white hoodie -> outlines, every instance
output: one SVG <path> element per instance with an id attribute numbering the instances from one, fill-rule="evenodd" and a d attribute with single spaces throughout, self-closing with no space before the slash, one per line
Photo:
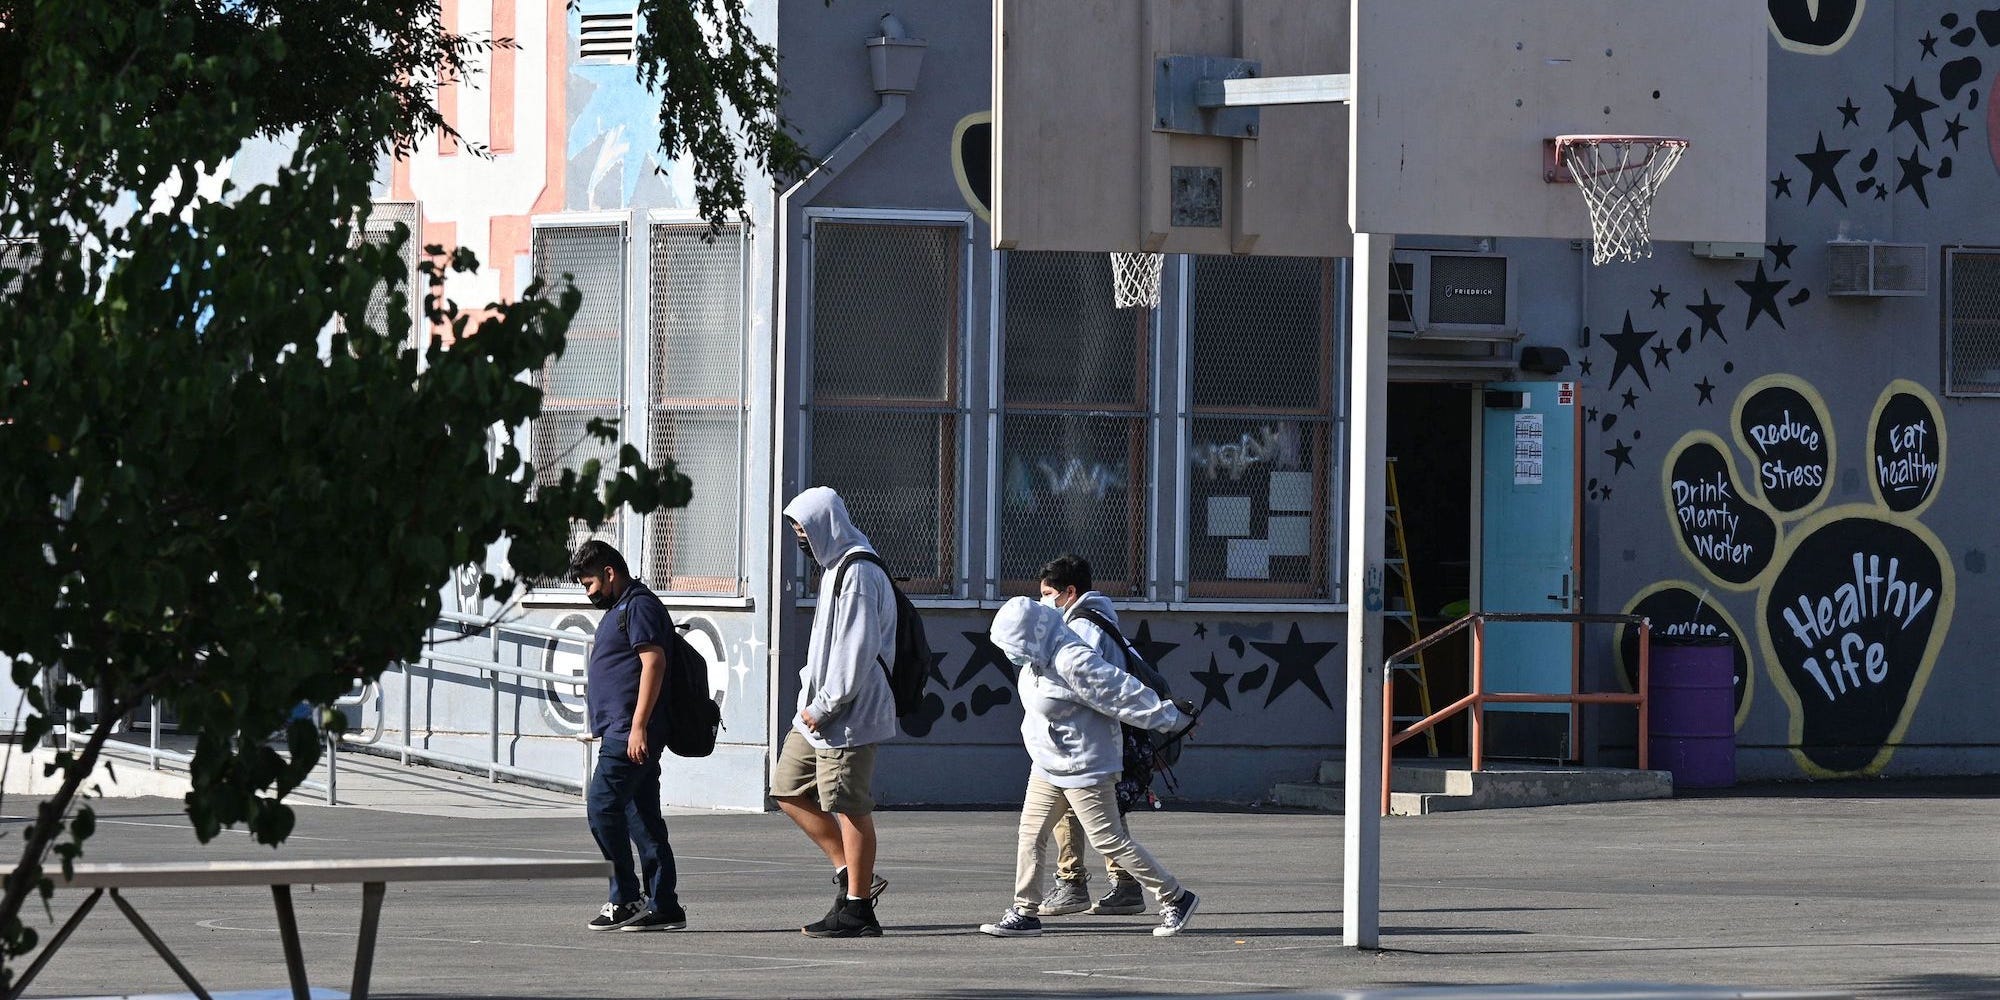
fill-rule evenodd
<path id="1" fill-rule="evenodd" d="M 874 552 L 865 535 L 855 528 L 840 496 L 828 487 L 813 487 L 799 494 L 784 508 L 784 515 L 804 529 L 815 557 L 823 572 L 801 677 L 798 708 L 810 711 L 819 726 L 816 733 L 805 725 L 802 715 L 795 715 L 791 725 L 818 749 L 870 746 L 893 737 L 897 731 L 895 707 L 885 665 L 893 661 L 897 611 L 889 577 L 874 563 L 856 561 L 842 574 L 835 572 L 843 557 L 858 550 Z M 840 593 L 832 592 L 839 576 Z"/>
<path id="2" fill-rule="evenodd" d="M 1009 600 L 995 616 L 990 633 L 991 642 L 1020 667 L 1018 686 L 1025 714 L 1021 732 L 1036 775 L 1059 787 L 1081 788 L 1114 779 L 1123 768 L 1120 723 L 1163 733 L 1177 732 L 1189 722 L 1175 705 L 1164 700 L 1120 666 L 1107 662 L 1066 627 L 1061 613 L 1022 596 Z"/>

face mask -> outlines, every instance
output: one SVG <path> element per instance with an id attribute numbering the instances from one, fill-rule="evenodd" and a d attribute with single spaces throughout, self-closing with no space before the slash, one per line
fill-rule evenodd
<path id="1" fill-rule="evenodd" d="M 1019 654 L 1007 653 L 1007 659 L 1017 667 L 1026 669 L 1033 667 L 1033 660 L 1028 656 Z"/>
<path id="2" fill-rule="evenodd" d="M 590 602 L 596 609 L 607 610 L 613 607 L 617 602 L 617 598 L 606 588 L 601 588 L 597 591 L 587 596 Z"/>
<path id="3" fill-rule="evenodd" d="M 1062 606 L 1058 603 L 1060 595 L 1050 594 L 1041 598 L 1040 603 L 1049 608 L 1060 610 Z"/>
<path id="4" fill-rule="evenodd" d="M 802 538 L 796 540 L 799 548 L 809 562 L 815 560 L 814 554 L 809 542 Z"/>

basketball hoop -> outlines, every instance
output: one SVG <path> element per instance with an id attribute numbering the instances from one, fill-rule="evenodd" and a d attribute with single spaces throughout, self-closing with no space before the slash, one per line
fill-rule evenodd
<path id="1" fill-rule="evenodd" d="M 1158 307 L 1160 300 L 1161 277 L 1164 254 L 1137 252 L 1110 252 L 1114 307 L 1119 308 L 1141 307 L 1148 308 Z"/>
<path id="2" fill-rule="evenodd" d="M 1650 256 L 1650 215 L 1657 192 L 1690 143 L 1685 138 L 1631 135 L 1562 135 L 1546 141 L 1545 180 L 1552 183 L 1576 182 L 1585 197 L 1593 232 L 1593 264 L 1600 265 L 1614 258 L 1629 261 Z"/>

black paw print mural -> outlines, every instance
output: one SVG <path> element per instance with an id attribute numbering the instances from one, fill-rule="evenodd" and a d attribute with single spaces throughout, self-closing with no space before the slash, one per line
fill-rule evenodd
<path id="1" fill-rule="evenodd" d="M 1868 447 L 1861 460 L 1873 495 L 1869 503 L 1826 506 L 1838 458 L 1827 405 L 1811 385 L 1787 374 L 1753 380 L 1738 396 L 1731 418 L 1733 443 L 1705 430 L 1690 431 L 1671 450 L 1663 466 L 1664 504 L 1679 548 L 1705 582 L 1663 581 L 1640 592 L 1627 606 L 1666 632 L 1729 636 L 1737 645 L 1738 723 L 1742 722 L 1754 686 L 1747 637 L 1721 605 L 1732 594 L 1754 594 L 1761 661 L 1790 714 L 1789 744 L 1801 771 L 1816 778 L 1879 773 L 1892 756 L 1920 699 L 1952 619 L 1956 573 L 1939 540 L 1920 518 L 1936 495 L 1946 463 L 1945 432 L 1936 400 L 1917 384 L 1899 379 L 1885 387 L 1872 410 Z M 1633 655 L 1630 635 L 1619 638 L 1629 678 Z M 1735 458 L 1746 458 L 1748 476 L 1739 475 Z"/>

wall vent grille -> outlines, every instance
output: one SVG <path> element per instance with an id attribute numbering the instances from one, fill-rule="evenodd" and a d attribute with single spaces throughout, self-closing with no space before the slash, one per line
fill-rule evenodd
<path id="1" fill-rule="evenodd" d="M 637 25 L 636 13 L 631 10 L 618 12 L 582 14 L 580 22 L 579 45 L 579 58 L 594 63 L 629 63 L 633 61 L 636 41 Z"/>

